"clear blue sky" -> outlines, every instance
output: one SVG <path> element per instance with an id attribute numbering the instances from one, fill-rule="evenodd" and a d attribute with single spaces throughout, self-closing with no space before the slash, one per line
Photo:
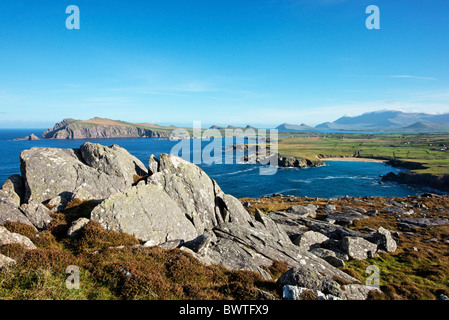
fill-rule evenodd
<path id="1" fill-rule="evenodd" d="M 96 116 L 138 122 L 188 124 L 201 120 L 205 125 L 220 124 L 275 126 L 283 122 L 316 124 L 335 120 L 341 116 L 385 109 L 439 113 L 449 111 L 449 0 L 207 0 L 113 1 L 109 0 L 27 1 L 0 1 L 0 127 L 47 127 L 64 118 L 88 119 Z M 380 8 L 381 30 L 369 30 L 365 27 L 366 7 L 373 4 Z M 72 3 L 80 8 L 80 30 L 67 30 L 65 8 Z"/>

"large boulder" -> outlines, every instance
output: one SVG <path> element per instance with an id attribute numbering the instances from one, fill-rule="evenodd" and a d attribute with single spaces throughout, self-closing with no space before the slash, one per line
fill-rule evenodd
<path id="1" fill-rule="evenodd" d="M 147 170 L 142 162 L 134 156 L 130 154 L 127 150 L 115 144 L 108 147 L 95 143 L 85 142 L 80 148 L 81 155 L 86 164 L 96 169 L 109 175 L 116 176 L 124 179 L 130 187 L 138 177 L 145 176 L 148 174 Z"/>
<path id="2" fill-rule="evenodd" d="M 370 258 L 374 257 L 377 251 L 377 245 L 362 238 L 358 237 L 351 237 L 347 236 L 342 239 L 339 243 L 340 249 L 345 253 L 352 259 L 361 260 Z"/>
<path id="3" fill-rule="evenodd" d="M 318 232 L 312 231 L 308 231 L 303 234 L 297 237 L 293 242 L 295 244 L 308 251 L 314 248 L 319 247 L 320 247 L 321 244 L 329 239 L 328 237 Z"/>
<path id="4" fill-rule="evenodd" d="M 362 285 L 355 280 L 351 283 L 340 285 L 335 279 L 324 276 L 319 270 L 304 266 L 297 266 L 290 269 L 277 280 L 277 285 L 282 288 L 286 286 L 295 286 L 322 293 L 327 297 L 336 297 L 345 300 L 366 300 L 369 293 L 373 288 Z"/>
<path id="5" fill-rule="evenodd" d="M 181 239 L 185 241 L 194 239 L 197 235 L 197 231 L 185 213 L 171 197 L 161 188 L 155 185 L 138 185 L 119 193 L 114 194 L 95 207 L 91 214 L 91 219 L 100 222 L 105 229 L 134 235 L 139 239 L 155 245 L 173 240 Z"/>
<path id="6" fill-rule="evenodd" d="M 374 237 L 378 245 L 378 249 L 383 250 L 387 252 L 392 252 L 396 251 L 397 247 L 397 243 L 396 242 L 392 237 L 391 232 L 386 229 L 380 226 L 374 235 Z"/>
<path id="7" fill-rule="evenodd" d="M 0 227 L 0 247 L 4 245 L 15 243 L 15 244 L 19 244 L 26 248 L 27 249 L 31 250 L 32 249 L 36 249 L 36 247 L 30 239 L 25 236 L 15 233 L 8 231 L 5 227 L 1 226 Z"/>
<path id="8" fill-rule="evenodd" d="M 38 148 L 34 147 L 30 149 L 22 151 L 20 156 L 21 164 L 21 171 L 25 184 L 25 189 L 24 202 L 28 203 L 32 200 L 39 202 L 43 202 L 59 196 L 66 198 L 72 196 L 75 191 L 85 195 L 85 199 L 80 200 L 101 199 L 107 198 L 110 195 L 130 187 L 125 178 L 114 175 L 110 175 L 102 171 L 86 165 L 78 149 Z"/>
<path id="9" fill-rule="evenodd" d="M 179 206 L 190 218 L 193 221 L 199 235 L 206 229 L 211 229 L 223 222 L 228 221 L 232 221 L 247 224 L 250 218 L 248 213 L 237 199 L 229 195 L 223 193 L 219 186 L 199 167 L 179 157 L 163 153 L 160 157 L 158 171 L 152 174 L 148 179 L 148 184 L 154 184 L 164 189 L 171 198 L 177 202 Z M 149 162 L 155 163 L 154 159 Z"/>

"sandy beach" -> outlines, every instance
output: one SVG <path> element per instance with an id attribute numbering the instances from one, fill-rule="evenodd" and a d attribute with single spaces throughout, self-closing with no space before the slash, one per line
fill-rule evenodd
<path id="1" fill-rule="evenodd" d="M 323 162 L 330 161 L 351 161 L 366 162 L 370 162 L 383 163 L 387 162 L 387 160 L 373 159 L 369 158 L 365 158 L 347 157 L 337 157 L 333 158 L 322 158 L 319 160 L 325 161 Z"/>

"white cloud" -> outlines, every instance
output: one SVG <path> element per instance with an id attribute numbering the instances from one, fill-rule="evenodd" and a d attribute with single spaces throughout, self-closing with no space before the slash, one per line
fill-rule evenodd
<path id="1" fill-rule="evenodd" d="M 410 75 L 390 75 L 387 77 L 392 78 L 399 78 L 408 79 L 425 80 L 437 80 L 437 78 L 429 77 L 418 76 Z"/>

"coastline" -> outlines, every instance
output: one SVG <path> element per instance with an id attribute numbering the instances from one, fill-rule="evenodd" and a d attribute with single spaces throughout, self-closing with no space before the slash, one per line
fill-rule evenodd
<path id="1" fill-rule="evenodd" d="M 387 163 L 387 160 L 376 159 L 368 158 L 346 157 L 333 157 L 331 158 L 320 158 L 320 160 L 324 162 L 329 161 L 349 161 L 366 162 Z"/>

